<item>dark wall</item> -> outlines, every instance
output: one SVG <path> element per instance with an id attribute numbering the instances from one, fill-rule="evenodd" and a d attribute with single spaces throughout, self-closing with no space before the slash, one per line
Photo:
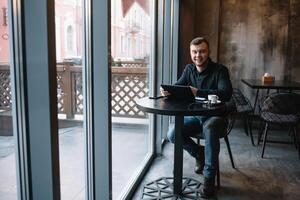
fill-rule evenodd
<path id="1" fill-rule="evenodd" d="M 288 65 L 290 66 L 291 70 L 291 80 L 295 80 L 300 82 L 300 1 L 298 0 L 290 0 L 290 15 L 289 36 L 289 54 Z"/>
<path id="2" fill-rule="evenodd" d="M 186 64 L 191 62 L 191 60 L 189 54 L 189 45 L 190 41 L 194 38 L 195 32 L 195 18 L 194 20 L 196 9 L 196 1 L 194 0 L 188 0 L 183 3 L 180 0 L 180 7 L 179 14 L 180 12 L 179 27 L 179 39 L 178 46 L 179 44 L 178 51 L 178 75 L 179 77 L 183 69 Z"/>
<path id="3" fill-rule="evenodd" d="M 180 8 L 182 29 L 191 26 L 190 31 L 187 35 L 185 30 L 180 30 L 180 40 L 186 40 L 193 36 L 201 35 L 206 37 L 210 40 L 213 59 L 225 64 L 229 68 L 235 87 L 241 87 L 242 91 L 247 89 L 240 83 L 240 78 L 259 78 L 266 72 L 273 74 L 277 80 L 291 80 L 300 81 L 300 19 L 299 15 L 300 11 L 300 0 L 216 0 L 210 1 L 198 0 L 183 0 Z M 190 61 L 186 54 L 183 54 L 178 66 Z M 181 48 L 189 49 L 189 46 L 183 42 Z M 188 18 L 193 20 L 186 23 Z M 188 7 L 185 4 L 194 4 Z"/>
<path id="4" fill-rule="evenodd" d="M 222 8 L 222 16 L 219 57 L 221 62 L 229 66 L 231 73 L 233 79 L 248 78 L 259 78 L 266 72 L 275 75 L 276 79 L 290 79 L 290 66 L 287 66 L 288 50 L 289 1 L 285 0 L 267 0 L 237 1 L 223 0 Z"/>
<path id="5" fill-rule="evenodd" d="M 187 63 L 191 63 L 190 55 L 189 50 L 189 46 L 190 42 L 193 38 L 201 36 L 206 38 L 209 40 L 211 48 L 211 57 L 213 60 L 217 60 L 217 56 L 219 32 L 218 30 L 219 24 L 219 0 L 209 0 L 211 1 L 203 0 L 185 0 L 181 1 L 180 10 L 180 15 L 179 46 L 179 76 Z M 207 12 L 208 9 L 211 12 Z"/>

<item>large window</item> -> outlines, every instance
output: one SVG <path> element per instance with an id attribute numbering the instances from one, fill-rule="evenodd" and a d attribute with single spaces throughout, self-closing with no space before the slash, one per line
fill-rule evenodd
<path id="1" fill-rule="evenodd" d="M 149 129 L 150 120 L 149 115 L 141 111 L 136 107 L 135 100 L 149 95 L 152 82 L 151 71 L 153 67 L 152 60 L 153 56 L 151 50 L 154 44 L 152 41 L 152 35 L 153 29 L 152 25 L 153 17 L 151 7 L 152 9 L 153 0 L 133 1 L 127 0 L 113 0 L 111 7 L 111 34 L 115 38 L 121 38 L 121 42 L 115 40 L 111 40 L 112 69 L 111 80 L 112 91 L 111 95 L 112 99 L 112 173 L 113 199 L 117 199 L 126 193 L 130 185 L 136 177 L 139 170 L 143 167 L 142 164 L 146 157 L 151 154 L 151 135 Z M 149 28 L 146 30 L 142 29 L 142 23 Z M 142 44 L 140 42 L 152 44 L 150 45 Z M 119 46 L 121 44 L 121 51 L 119 51 Z"/>
<path id="2" fill-rule="evenodd" d="M 60 50 L 56 51 L 57 65 L 57 101 L 59 129 L 59 145 L 60 167 L 61 200 L 81 199 L 85 199 L 85 155 L 84 157 L 85 147 L 84 143 L 85 133 L 83 127 L 83 120 L 84 108 L 83 103 L 84 99 L 83 88 L 83 72 L 85 67 L 82 61 L 83 49 L 83 39 L 79 37 L 83 36 L 83 12 L 83 0 L 56 0 L 55 3 L 56 35 L 56 45 Z M 66 35 L 66 40 L 61 40 L 61 38 L 65 38 Z M 66 28 L 63 25 L 68 24 Z"/>
<path id="3" fill-rule="evenodd" d="M 11 200 L 49 199 L 76 200 L 86 199 L 109 200 L 112 194 L 112 199 L 129 199 L 153 157 L 154 148 L 153 133 L 153 123 L 154 117 L 139 110 L 134 101 L 153 93 L 154 49 L 154 0 L 57 0 L 53 1 L 41 0 L 12 1 L 0 0 L 0 199 Z M 11 46 L 9 50 L 9 39 Z"/>

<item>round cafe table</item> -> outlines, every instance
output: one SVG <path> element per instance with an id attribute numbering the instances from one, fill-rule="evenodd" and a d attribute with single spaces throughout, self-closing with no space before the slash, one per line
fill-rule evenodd
<path id="1" fill-rule="evenodd" d="M 182 199 L 183 196 L 189 199 L 198 199 L 200 195 L 199 194 L 199 188 L 200 184 L 197 180 L 189 178 L 182 178 L 183 157 L 182 136 L 181 132 L 183 127 L 184 120 L 184 116 L 212 116 L 223 115 L 226 111 L 226 105 L 222 103 L 214 106 L 206 106 L 208 105 L 200 102 L 189 102 L 177 101 L 171 100 L 166 97 L 161 98 L 157 99 L 150 99 L 147 97 L 136 100 L 136 102 L 139 109 L 145 112 L 149 113 L 162 115 L 175 116 L 175 132 L 174 155 L 174 174 L 173 178 L 169 177 L 163 177 L 149 183 L 144 186 L 142 199 L 156 198 L 159 199 L 165 198 L 176 199 Z"/>

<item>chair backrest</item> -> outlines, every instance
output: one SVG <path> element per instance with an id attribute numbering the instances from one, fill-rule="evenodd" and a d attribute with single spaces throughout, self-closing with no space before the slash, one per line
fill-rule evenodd
<path id="1" fill-rule="evenodd" d="M 236 107 L 236 111 L 239 113 L 246 112 L 253 112 L 253 108 L 249 99 L 245 97 L 241 91 L 239 89 L 235 88 L 233 90 L 232 98 L 234 101 Z"/>
<path id="2" fill-rule="evenodd" d="M 267 96 L 263 101 L 261 109 L 261 112 L 268 112 L 276 114 L 287 115 L 296 114 L 296 115 L 300 114 L 300 96 L 299 94 L 291 93 L 272 93 Z"/>

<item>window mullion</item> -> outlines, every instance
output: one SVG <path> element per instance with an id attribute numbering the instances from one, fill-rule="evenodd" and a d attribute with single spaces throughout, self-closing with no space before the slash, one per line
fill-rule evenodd
<path id="1" fill-rule="evenodd" d="M 19 195 L 19 199 L 38 200 L 42 199 L 47 200 L 60 199 L 59 163 L 58 142 L 57 106 L 56 93 L 56 71 L 55 46 L 54 1 L 42 0 L 37 1 L 31 0 L 22 1 L 12 1 L 11 8 L 13 14 L 12 19 L 12 54 L 14 59 L 12 67 L 14 90 L 13 88 L 14 108 L 14 133 L 17 137 L 17 156 Z"/>

